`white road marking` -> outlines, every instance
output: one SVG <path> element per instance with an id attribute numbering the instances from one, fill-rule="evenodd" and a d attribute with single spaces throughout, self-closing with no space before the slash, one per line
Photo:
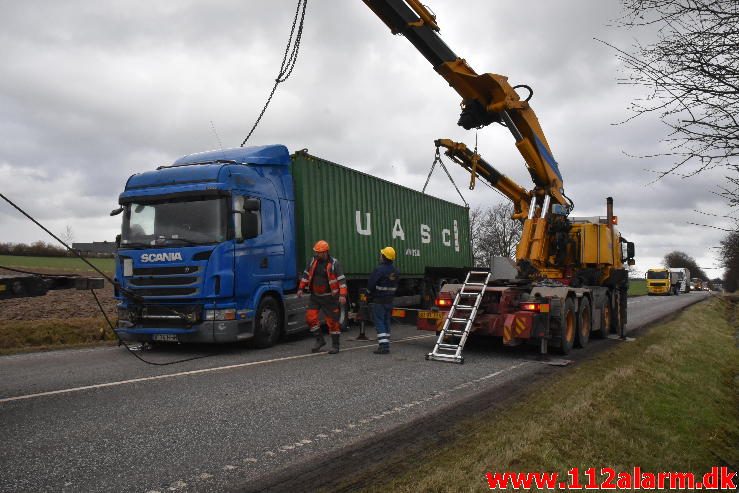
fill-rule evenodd
<path id="1" fill-rule="evenodd" d="M 229 365 L 218 367 L 193 370 L 169 374 L 104 383 L 37 393 L 5 398 L 0 399 L 0 404 L 15 401 L 42 397 L 54 395 L 72 393 L 95 389 L 152 381 L 174 378 L 242 368 L 286 361 L 315 357 L 325 356 L 328 353 L 317 353 L 303 354 L 265 360 Z M 420 339 L 435 337 L 434 335 L 423 335 L 404 338 L 392 342 L 399 343 Z M 341 349 L 345 352 L 368 348 L 377 346 L 374 344 Z"/>
<path id="2" fill-rule="evenodd" d="M 530 363 L 529 361 L 524 361 L 513 366 L 499 370 L 494 372 L 458 385 L 449 389 L 437 391 L 432 398 L 437 398 L 445 396 L 451 393 L 481 382 Z M 424 401 L 413 401 L 408 403 L 393 407 L 371 418 L 359 420 L 360 425 L 350 422 L 345 425 L 345 429 L 361 428 L 366 424 L 371 423 L 372 420 L 395 414 L 399 414 L 409 408 L 420 404 Z M 282 453 L 289 453 L 302 447 L 314 443 L 314 441 L 309 439 L 302 439 L 296 442 L 286 445 L 278 446 L 277 450 Z M 238 466 L 227 465 L 221 469 L 226 472 L 236 470 Z M 243 463 L 258 463 L 257 458 L 244 458 Z M 201 473 L 198 478 L 201 479 L 208 479 L 214 476 L 207 473 Z M 316 440 L 330 437 L 324 433 L 320 433 L 314 436 Z M 330 431 L 330 433 L 337 434 L 344 433 L 343 429 L 336 428 Z M 262 454 L 267 457 L 271 457 L 277 455 L 271 451 L 267 451 Z M 179 481 L 172 486 L 180 484 L 188 485 L 182 481 Z M 179 487 L 171 487 L 170 490 L 174 490 L 179 489 Z"/>

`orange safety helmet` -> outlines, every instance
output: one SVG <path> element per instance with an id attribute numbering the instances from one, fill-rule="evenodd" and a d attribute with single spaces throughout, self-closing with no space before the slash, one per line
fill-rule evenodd
<path id="1" fill-rule="evenodd" d="M 326 241 L 322 240 L 318 240 L 313 247 L 313 251 L 317 253 L 328 252 L 329 250 L 329 245 Z"/>

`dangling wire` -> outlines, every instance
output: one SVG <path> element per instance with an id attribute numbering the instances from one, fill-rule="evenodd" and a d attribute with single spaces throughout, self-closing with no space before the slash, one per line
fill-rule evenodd
<path id="1" fill-rule="evenodd" d="M 435 169 L 437 162 L 444 171 L 456 190 L 465 206 L 465 207 L 469 208 L 469 205 L 462 194 L 442 160 L 440 155 L 440 151 L 438 145 L 436 148 L 434 160 L 433 162 L 422 191 L 424 194 L 432 174 Z"/>
<path id="2" fill-rule="evenodd" d="M 274 95 L 279 84 L 286 81 L 290 76 L 296 64 L 303 30 L 305 13 L 307 6 L 307 0 L 298 0 L 296 11 L 278 75 L 264 106 L 254 124 L 246 137 L 243 141 L 240 146 L 243 147 L 249 139 L 261 120 Z M 298 25 L 298 18 L 301 19 Z"/>
<path id="3" fill-rule="evenodd" d="M 2 199 L 35 224 L 65 247 L 68 251 L 76 256 L 113 285 L 117 287 L 122 294 L 133 299 L 142 300 L 139 296 L 121 287 L 117 281 L 109 276 L 82 256 L 78 251 L 73 249 L 66 243 L 60 239 L 44 226 L 12 201 L 0 192 L 0 199 Z M 217 355 L 217 353 L 211 353 L 164 363 L 153 362 L 144 359 L 133 351 L 129 345 L 125 342 L 115 330 L 115 328 L 107 315 L 94 290 L 89 289 L 93 296 L 110 329 L 119 341 L 119 345 L 123 345 L 129 353 L 144 363 L 156 366 L 166 366 Z M 52 277 L 52 275 L 46 275 L 4 267 L 4 269 L 36 275 L 40 277 Z M 172 310 L 175 313 L 180 313 Z"/>

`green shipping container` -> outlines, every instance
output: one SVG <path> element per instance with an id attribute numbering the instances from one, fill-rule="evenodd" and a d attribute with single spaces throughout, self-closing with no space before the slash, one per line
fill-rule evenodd
<path id="1" fill-rule="evenodd" d="M 330 244 L 332 255 L 340 260 L 349 278 L 367 277 L 377 264 L 381 247 L 392 246 L 397 252 L 396 265 L 404 277 L 421 277 L 427 267 L 444 267 L 463 268 L 472 266 L 469 218 L 469 209 L 310 155 L 303 150 L 292 155 L 292 173 L 294 177 L 296 205 L 298 263 L 305 262 L 312 254 L 312 245 L 321 238 Z"/>

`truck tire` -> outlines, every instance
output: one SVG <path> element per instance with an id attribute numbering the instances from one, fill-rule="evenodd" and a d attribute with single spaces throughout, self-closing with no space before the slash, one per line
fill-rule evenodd
<path id="1" fill-rule="evenodd" d="M 583 297 L 580 302 L 577 317 L 577 335 L 576 346 L 582 348 L 586 347 L 589 341 L 592 327 L 592 312 L 589 299 L 585 297 Z"/>
<path id="2" fill-rule="evenodd" d="M 265 296 L 261 300 L 256 313 L 254 324 L 254 336 L 251 342 L 252 347 L 263 349 L 270 347 L 277 343 L 281 334 L 281 316 L 279 304 L 272 296 Z"/>
<path id="3" fill-rule="evenodd" d="M 625 325 L 626 313 L 626 303 L 627 297 L 625 290 L 618 289 L 614 292 L 612 309 L 611 328 L 612 333 L 620 336 Z"/>
<path id="4" fill-rule="evenodd" d="M 607 338 L 611 331 L 612 321 L 612 297 L 610 294 L 606 296 L 606 301 L 601 311 L 601 319 L 600 330 L 592 333 L 595 337 L 602 338 Z"/>
<path id="5" fill-rule="evenodd" d="M 561 315 L 556 322 L 552 324 L 551 331 L 553 337 L 559 337 L 561 343 L 556 351 L 560 354 L 565 355 L 571 351 L 575 343 L 577 323 L 577 315 L 575 309 L 575 303 L 571 298 L 567 298 L 562 307 Z"/>
<path id="6" fill-rule="evenodd" d="M 612 332 L 616 334 L 620 334 L 621 328 L 621 321 L 620 310 L 618 290 L 613 294 L 613 303 L 612 305 L 613 309 L 611 315 L 611 324 Z"/>

